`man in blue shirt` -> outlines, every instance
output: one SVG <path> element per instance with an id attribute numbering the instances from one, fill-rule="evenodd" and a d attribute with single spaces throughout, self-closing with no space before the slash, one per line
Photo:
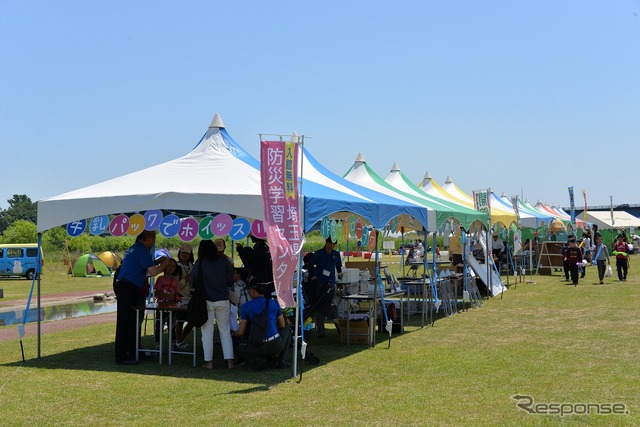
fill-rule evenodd
<path id="1" fill-rule="evenodd" d="M 115 344 L 116 364 L 132 365 L 137 363 L 136 358 L 136 315 L 133 308 L 144 303 L 144 290 L 147 276 L 154 276 L 164 271 L 170 260 L 169 258 L 162 258 L 160 264 L 156 266 L 150 251 L 155 244 L 156 236 L 155 231 L 144 231 L 137 236 L 135 244 L 127 250 L 118 272 L 118 276 L 114 286 L 117 300 L 117 315 Z"/>
<path id="2" fill-rule="evenodd" d="M 316 310 L 314 318 L 316 325 L 317 336 L 321 338 L 325 336 L 325 326 L 324 328 L 325 317 L 331 313 L 331 308 L 335 294 L 336 274 L 337 269 L 339 279 L 342 278 L 342 264 L 340 255 L 338 251 L 334 250 L 335 244 L 330 237 L 326 239 L 325 247 L 319 250 L 314 253 L 309 264 L 315 265 L 315 274 L 311 279 L 317 281 L 317 295 L 319 295 L 319 300 L 316 304 Z"/>
<path id="3" fill-rule="evenodd" d="M 254 278 L 248 286 L 248 290 L 251 300 L 242 305 L 240 311 L 241 320 L 238 330 L 234 333 L 237 337 L 235 351 L 240 359 L 245 360 L 253 359 L 253 369 L 259 371 L 265 368 L 268 358 L 273 358 L 278 367 L 285 368 L 289 366 L 286 359 L 291 337 L 291 329 L 284 319 L 283 313 L 277 301 L 265 297 L 269 284 L 261 283 Z M 262 345 L 251 344 L 246 337 L 251 321 L 264 310 L 267 303 L 267 327 Z"/>

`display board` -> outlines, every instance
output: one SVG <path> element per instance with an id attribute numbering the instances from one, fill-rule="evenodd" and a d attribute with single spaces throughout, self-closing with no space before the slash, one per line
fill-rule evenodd
<path id="1" fill-rule="evenodd" d="M 563 269 L 563 261 L 562 248 L 565 242 L 551 241 L 545 241 L 541 243 L 536 274 L 547 275 L 553 274 L 554 269 Z"/>

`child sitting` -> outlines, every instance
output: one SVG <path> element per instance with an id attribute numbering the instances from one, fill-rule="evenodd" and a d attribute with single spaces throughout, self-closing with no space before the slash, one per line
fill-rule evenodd
<path id="1" fill-rule="evenodd" d="M 238 317 L 238 313 L 241 306 L 245 303 L 251 300 L 247 290 L 247 286 L 248 274 L 246 268 L 235 268 L 234 283 L 229 293 L 229 297 L 231 306 L 230 317 L 230 321 L 231 331 L 235 331 L 239 329 Z"/>
<path id="2" fill-rule="evenodd" d="M 160 305 L 170 305 L 179 302 L 181 298 L 179 293 L 180 289 L 179 278 L 180 272 L 177 263 L 174 259 L 171 259 L 166 268 L 163 275 L 157 278 L 154 285 L 154 293 L 156 302 Z M 164 326 L 159 324 L 159 319 L 157 319 L 155 329 L 156 348 L 159 348 L 159 341 L 160 335 Z M 163 320 L 168 322 L 168 317 Z"/>

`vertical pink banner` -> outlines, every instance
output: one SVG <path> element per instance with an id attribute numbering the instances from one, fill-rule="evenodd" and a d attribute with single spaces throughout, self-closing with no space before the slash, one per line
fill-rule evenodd
<path id="1" fill-rule="evenodd" d="M 273 274 L 278 301 L 282 307 L 294 305 L 292 286 L 293 279 L 303 241 L 303 233 L 300 225 L 297 174 L 298 153 L 297 144 L 279 141 L 261 141 L 260 158 L 261 162 L 261 185 L 265 220 L 264 224 L 270 249 L 273 266 Z"/>

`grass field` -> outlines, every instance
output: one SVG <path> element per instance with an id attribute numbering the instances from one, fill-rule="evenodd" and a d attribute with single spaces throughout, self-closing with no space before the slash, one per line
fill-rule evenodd
<path id="1" fill-rule="evenodd" d="M 214 360 L 217 369 L 209 371 L 191 367 L 189 356 L 176 357 L 173 366 L 158 365 L 156 360 L 131 367 L 115 366 L 113 352 L 114 323 L 92 326 L 44 335 L 42 345 L 43 359 L 37 362 L 35 336 L 24 337 L 27 364 L 21 366 L 19 341 L 4 341 L 0 347 L 0 405 L 3 425 L 147 425 L 160 424 L 193 425 L 442 425 L 640 425 L 640 317 L 637 311 L 640 301 L 640 275 L 634 265 L 627 282 L 621 283 L 609 279 L 606 285 L 594 285 L 596 272 L 592 267 L 578 287 L 567 286 L 558 275 L 534 277 L 536 284 L 519 284 L 500 297 L 485 300 L 484 305 L 437 321 L 434 327 L 408 326 L 406 334 L 393 336 L 390 349 L 381 333 L 376 348 L 340 345 L 336 331 L 330 328 L 326 339 L 311 341 L 308 348 L 321 358 L 320 366 L 306 366 L 301 382 L 291 378 L 291 370 L 269 370 L 257 374 L 246 368 L 231 371 L 223 370 L 217 345 Z M 513 395 L 528 395 L 538 404 L 623 404 L 627 415 L 532 415 L 517 407 Z M 64 277 L 48 286 L 63 289 L 96 286 L 99 280 L 110 286 L 108 279 L 70 280 Z M 11 298 L 14 283 L 0 282 Z M 578 412 L 585 406 L 573 406 Z M 538 411 L 550 410 L 538 405 Z"/>

